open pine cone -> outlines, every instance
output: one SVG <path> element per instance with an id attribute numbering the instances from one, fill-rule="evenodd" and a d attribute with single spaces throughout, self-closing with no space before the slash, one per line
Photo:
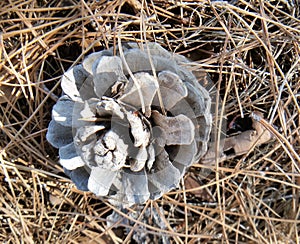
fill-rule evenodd
<path id="1" fill-rule="evenodd" d="M 198 82 L 194 75 L 186 67 L 189 61 L 182 56 L 170 53 L 159 45 L 155 43 L 143 44 L 129 43 L 123 45 L 122 50 L 116 50 L 117 55 L 113 56 L 113 49 L 94 53 L 85 58 L 82 64 L 72 68 L 64 74 L 61 83 L 63 94 L 53 108 L 51 121 L 48 128 L 47 139 L 54 147 L 59 148 L 60 162 L 69 176 L 79 189 L 86 191 L 88 190 L 99 196 L 109 196 L 111 201 L 116 204 L 120 203 L 125 204 L 143 203 L 148 199 L 156 199 L 177 186 L 187 167 L 200 159 L 206 153 L 212 121 L 210 111 L 211 101 L 208 93 Z"/>

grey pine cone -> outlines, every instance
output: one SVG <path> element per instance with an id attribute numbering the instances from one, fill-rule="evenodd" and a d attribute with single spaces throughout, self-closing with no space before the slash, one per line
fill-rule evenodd
<path id="1" fill-rule="evenodd" d="M 72 68 L 64 74 L 61 83 L 63 94 L 53 108 L 51 121 L 48 128 L 47 139 L 54 147 L 59 148 L 60 163 L 64 167 L 65 171 L 80 190 L 90 191 L 99 196 L 109 196 L 112 203 L 124 205 L 131 205 L 135 203 L 143 203 L 149 199 L 156 199 L 177 186 L 187 167 L 200 159 L 206 153 L 212 121 L 210 110 L 211 102 L 208 92 L 200 85 L 194 75 L 186 67 L 189 61 L 182 56 L 169 52 L 156 43 L 142 44 L 128 43 L 123 45 L 123 51 L 116 50 L 117 55 L 113 56 L 113 49 L 93 53 L 84 59 L 83 63 Z"/>

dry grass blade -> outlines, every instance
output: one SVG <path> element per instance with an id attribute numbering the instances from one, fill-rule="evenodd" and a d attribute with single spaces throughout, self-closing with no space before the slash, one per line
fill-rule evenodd
<path id="1" fill-rule="evenodd" d="M 0 243 L 106 243 L 141 242 L 143 236 L 176 243 L 299 243 L 300 211 L 300 106 L 300 10 L 298 1 L 172 1 L 149 1 L 129 0 L 125 1 L 67 0 L 1 0 L 0 5 L 0 86 Z M 136 219 L 110 205 L 106 199 L 98 199 L 91 194 L 77 190 L 64 173 L 58 162 L 57 150 L 51 147 L 45 139 L 48 124 L 51 118 L 51 108 L 61 94 L 60 81 L 62 75 L 68 68 L 81 62 L 83 57 L 92 52 L 102 50 L 129 41 L 148 43 L 154 41 L 171 51 L 182 54 L 192 60 L 190 68 L 201 77 L 201 81 L 211 92 L 215 105 L 214 139 L 219 142 L 223 133 L 234 135 L 251 128 L 249 114 L 254 111 L 261 111 L 266 119 L 259 122 L 275 135 L 273 141 L 252 148 L 246 154 L 209 164 L 198 162 L 190 169 L 186 179 L 192 176 L 192 180 L 183 181 L 179 188 L 165 195 L 157 202 L 148 202 L 139 212 L 137 206 L 125 211 L 140 214 Z M 108 227 L 107 218 L 113 211 L 118 212 L 123 219 Z M 153 224 L 153 215 L 146 215 L 156 211 L 164 229 Z M 213 84 L 208 83 L 203 70 L 209 73 Z"/>

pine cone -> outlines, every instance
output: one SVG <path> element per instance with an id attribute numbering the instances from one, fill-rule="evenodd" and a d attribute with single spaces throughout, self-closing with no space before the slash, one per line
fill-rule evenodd
<path id="1" fill-rule="evenodd" d="M 143 203 L 149 199 L 156 199 L 177 186 L 187 167 L 200 159 L 206 153 L 212 121 L 210 111 L 211 100 L 208 93 L 198 82 L 193 74 L 185 67 L 189 62 L 183 56 L 172 54 L 155 43 L 143 44 L 140 49 L 137 43 L 123 44 L 123 51 L 116 50 L 117 55 L 113 56 L 113 49 L 94 53 L 85 58 L 82 64 L 72 68 L 64 74 L 61 83 L 63 94 L 53 108 L 51 121 L 48 128 L 47 139 L 54 147 L 59 148 L 60 163 L 64 168 L 66 173 L 76 185 L 78 189 L 92 192 L 98 196 L 109 196 L 111 201 L 116 204 L 130 205 L 136 203 Z"/>

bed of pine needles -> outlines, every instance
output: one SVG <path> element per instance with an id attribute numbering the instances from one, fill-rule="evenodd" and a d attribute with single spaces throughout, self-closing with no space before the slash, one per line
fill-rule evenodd
<path id="1" fill-rule="evenodd" d="M 275 1 L 244 0 L 230 1 L 210 1 L 114 0 L 110 1 L 98 0 L 1 0 L 0 6 L 0 243 L 134 243 L 133 236 L 140 232 L 145 233 L 155 240 L 161 240 L 162 235 L 171 243 L 299 243 L 300 213 L 299 197 L 300 183 L 300 10 L 298 1 L 287 0 Z M 248 153 L 216 164 L 204 165 L 200 162 L 191 167 L 179 187 L 156 201 L 149 201 L 143 207 L 139 217 L 130 225 L 115 222 L 108 228 L 106 218 L 116 209 L 104 199 L 98 199 L 91 193 L 79 191 L 65 175 L 58 161 L 58 153 L 45 139 L 48 124 L 51 118 L 51 109 L 61 94 L 60 81 L 62 75 L 68 68 L 81 62 L 84 57 L 90 53 L 117 45 L 119 39 L 123 41 L 155 41 L 170 51 L 184 55 L 191 59 L 194 70 L 206 70 L 213 83 L 212 96 L 216 97 L 218 113 L 225 120 L 215 120 L 213 131 L 219 132 L 220 122 L 229 124 L 237 118 L 244 119 L 255 109 L 265 114 L 267 128 L 273 129 L 274 139 L 268 143 L 251 149 Z M 160 210 L 165 229 L 160 228 L 149 221 L 141 221 L 143 213 L 147 208 Z M 128 211 L 137 211 L 135 206 Z M 123 218 L 130 218 L 126 213 Z"/>

